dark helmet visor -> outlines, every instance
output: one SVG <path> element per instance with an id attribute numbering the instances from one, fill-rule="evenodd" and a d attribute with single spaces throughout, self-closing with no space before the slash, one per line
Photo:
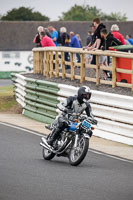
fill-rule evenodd
<path id="1" fill-rule="evenodd" d="M 89 100 L 91 97 L 91 93 L 85 93 L 84 95 L 83 93 L 83 98 L 87 100 Z"/>

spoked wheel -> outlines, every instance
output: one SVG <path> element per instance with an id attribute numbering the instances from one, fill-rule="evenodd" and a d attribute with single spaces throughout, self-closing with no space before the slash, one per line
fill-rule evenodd
<path id="1" fill-rule="evenodd" d="M 52 152 L 44 148 L 43 149 L 42 151 L 43 157 L 45 160 L 50 160 L 54 158 L 55 154 Z"/>
<path id="2" fill-rule="evenodd" d="M 80 164 L 83 160 L 85 157 L 87 153 L 89 144 L 89 140 L 86 138 L 82 137 L 78 142 L 77 146 L 76 148 L 72 148 L 70 152 L 69 159 L 70 164 L 74 166 L 76 166 Z"/>

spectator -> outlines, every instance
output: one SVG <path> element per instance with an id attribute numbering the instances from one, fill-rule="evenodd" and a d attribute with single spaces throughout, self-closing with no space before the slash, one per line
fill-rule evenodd
<path id="1" fill-rule="evenodd" d="M 101 46 L 101 49 L 104 50 L 109 50 L 109 47 L 121 45 L 124 45 L 119 41 L 121 40 L 116 39 L 113 35 L 112 33 L 108 33 L 107 29 L 105 28 L 101 30 L 100 33 L 102 39 L 103 37 L 104 41 L 103 46 Z M 111 74 L 109 71 L 104 70 L 103 73 L 104 71 L 104 75 L 105 79 L 110 78 L 111 78 L 112 75 Z M 106 67 L 107 65 L 106 60 L 104 64 Z"/>
<path id="2" fill-rule="evenodd" d="M 100 47 L 101 47 L 103 43 L 103 39 L 101 37 L 100 33 L 101 29 L 105 28 L 105 25 L 102 23 L 101 22 L 99 18 L 95 18 L 94 20 L 93 18 L 93 22 L 92 25 L 91 25 L 94 31 L 94 33 L 92 37 L 92 42 L 89 46 L 88 44 L 88 50 L 93 50 L 100 49 Z M 94 54 L 91 62 L 91 64 L 97 65 L 96 64 L 96 57 Z"/>
<path id="3" fill-rule="evenodd" d="M 87 46 L 92 43 L 92 32 L 90 31 L 88 31 L 88 35 L 86 40 L 86 44 Z"/>
<path id="4" fill-rule="evenodd" d="M 78 39 L 80 43 L 81 48 L 82 46 L 82 42 L 79 34 L 76 34 L 76 36 Z"/>
<path id="5" fill-rule="evenodd" d="M 128 35 L 127 33 L 126 38 L 131 45 L 133 45 L 133 39 L 131 35 L 129 33 Z"/>
<path id="6" fill-rule="evenodd" d="M 53 26 L 49 26 L 48 29 L 51 35 L 51 38 L 54 42 L 57 47 L 58 45 L 58 41 L 57 43 L 58 37 L 58 33 L 54 27 Z"/>
<path id="7" fill-rule="evenodd" d="M 49 32 L 48 28 L 44 28 L 44 32 L 45 32 L 47 36 L 51 38 L 51 36 Z M 43 31 L 42 30 L 42 32 L 43 32 Z"/>
<path id="8" fill-rule="evenodd" d="M 79 48 L 81 48 L 80 43 L 78 39 L 74 33 L 75 32 L 70 32 L 70 36 L 71 40 L 70 43 L 70 47 Z"/>
<path id="9" fill-rule="evenodd" d="M 42 47 L 55 46 L 56 46 L 52 39 L 47 35 L 47 32 L 42 32 L 41 31 L 40 36 L 41 41 L 40 42 Z"/>
<path id="10" fill-rule="evenodd" d="M 105 26 L 103 23 L 101 23 L 99 18 L 95 18 L 93 21 L 92 25 L 91 25 L 95 31 L 94 32 L 93 36 L 92 37 L 92 43 L 90 47 L 88 47 L 88 50 L 95 49 L 100 49 L 101 45 L 102 45 L 103 41 L 100 34 L 100 30 L 106 27 Z"/>
<path id="11" fill-rule="evenodd" d="M 131 45 L 129 41 L 126 39 L 125 38 L 126 45 Z"/>
<path id="12" fill-rule="evenodd" d="M 69 47 L 69 41 L 70 37 L 68 33 L 67 34 L 67 29 L 65 27 L 61 27 L 60 30 L 60 35 L 61 45 L 67 47 Z M 69 53 L 67 52 L 64 53 L 65 59 L 65 61 L 69 61 Z M 69 65 L 65 65 L 65 69 L 70 69 L 70 66 Z"/>
<path id="13" fill-rule="evenodd" d="M 68 33 L 67 34 L 67 29 L 65 27 L 61 27 L 60 30 L 61 44 L 63 46 L 67 46 L 68 48 L 69 44 L 69 41 L 70 37 Z"/>
<path id="14" fill-rule="evenodd" d="M 109 50 L 109 47 L 121 45 L 123 45 L 121 41 L 120 43 L 120 40 L 116 39 L 113 35 L 112 33 L 108 33 L 107 28 L 106 30 L 105 28 L 100 31 L 101 36 L 104 40 L 104 43 L 102 47 L 100 48 L 103 50 Z"/>
<path id="15" fill-rule="evenodd" d="M 88 35 L 86 40 L 86 44 L 87 46 L 91 44 L 92 44 L 92 35 L 93 35 L 92 31 L 88 31 Z M 85 60 L 87 64 L 90 64 L 92 60 L 92 55 L 88 54 L 85 54 Z M 83 47 L 83 49 L 87 49 L 87 47 Z"/>
<path id="16" fill-rule="evenodd" d="M 120 32 L 119 34 L 119 28 L 117 24 L 113 24 L 111 27 L 111 31 L 114 37 L 118 39 L 123 45 L 126 45 L 126 43 L 124 39 L 124 38 Z"/>
<path id="17" fill-rule="evenodd" d="M 34 44 L 35 42 L 36 46 L 37 47 L 41 47 L 41 45 L 40 40 L 41 42 L 40 37 L 40 33 L 44 31 L 44 27 L 40 26 L 37 28 L 37 33 L 34 38 L 33 41 Z"/>
<path id="18" fill-rule="evenodd" d="M 75 32 L 70 32 L 70 37 L 71 39 L 70 43 L 70 47 L 77 48 L 81 48 L 80 43 L 78 39 L 74 33 Z M 78 62 L 80 62 L 80 54 L 78 53 L 76 54 Z"/>

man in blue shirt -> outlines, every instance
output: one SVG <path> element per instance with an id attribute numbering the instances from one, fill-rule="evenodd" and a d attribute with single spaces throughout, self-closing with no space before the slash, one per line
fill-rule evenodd
<path id="1" fill-rule="evenodd" d="M 49 26 L 48 29 L 51 35 L 51 38 L 54 42 L 57 47 L 58 45 L 58 41 L 57 43 L 58 37 L 58 33 L 54 27 L 53 26 Z"/>
<path id="2" fill-rule="evenodd" d="M 131 45 L 133 45 L 133 39 L 131 35 L 127 34 L 126 37 L 126 38 Z"/>
<path id="3" fill-rule="evenodd" d="M 70 47 L 77 48 L 81 48 L 81 47 L 80 43 L 78 39 L 74 33 L 75 32 L 70 32 L 70 39 L 71 37 L 70 43 Z M 77 61 L 79 64 L 80 60 L 80 54 L 78 53 L 76 54 L 77 58 Z"/>
<path id="4" fill-rule="evenodd" d="M 75 32 L 70 32 L 70 36 L 71 40 L 70 43 L 70 47 L 79 48 L 81 48 L 80 43 L 78 39 L 74 33 Z"/>

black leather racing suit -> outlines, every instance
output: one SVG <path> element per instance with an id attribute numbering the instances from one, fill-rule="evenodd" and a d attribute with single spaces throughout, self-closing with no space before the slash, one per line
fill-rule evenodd
<path id="1" fill-rule="evenodd" d="M 58 106 L 61 111 L 62 109 L 62 111 L 61 115 L 57 117 L 57 119 L 52 123 L 52 127 L 54 125 L 56 128 L 52 134 L 49 143 L 50 144 L 57 138 L 60 132 L 64 130 L 64 129 L 68 127 L 68 119 L 69 121 L 68 114 L 66 114 L 70 111 L 72 112 L 70 113 L 80 114 L 78 113 L 82 114 L 85 111 L 88 117 L 92 117 L 93 116 L 92 114 L 92 110 L 90 105 L 89 102 L 83 102 L 83 101 L 81 102 L 79 101 L 77 96 L 72 96 L 68 97 L 65 101 L 65 102 L 59 104 L 59 106 Z"/>

